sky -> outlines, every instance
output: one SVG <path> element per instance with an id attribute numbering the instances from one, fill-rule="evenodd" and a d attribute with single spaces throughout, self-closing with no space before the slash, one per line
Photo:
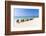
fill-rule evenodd
<path id="1" fill-rule="evenodd" d="M 14 8 L 14 16 L 38 16 L 39 14 L 39 9 L 30 9 L 18 8 Z"/>

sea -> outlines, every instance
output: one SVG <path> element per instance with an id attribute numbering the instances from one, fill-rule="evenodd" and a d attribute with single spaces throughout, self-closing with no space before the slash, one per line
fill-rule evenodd
<path id="1" fill-rule="evenodd" d="M 14 19 L 29 19 L 38 18 L 38 16 L 14 16 Z"/>

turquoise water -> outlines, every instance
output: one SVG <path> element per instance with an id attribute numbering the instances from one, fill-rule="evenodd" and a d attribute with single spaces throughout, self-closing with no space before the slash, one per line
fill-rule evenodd
<path id="1" fill-rule="evenodd" d="M 38 16 L 14 16 L 15 19 L 29 19 L 38 18 Z"/>

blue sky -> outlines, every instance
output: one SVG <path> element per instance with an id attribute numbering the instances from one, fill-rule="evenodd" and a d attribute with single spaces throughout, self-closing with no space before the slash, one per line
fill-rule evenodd
<path id="1" fill-rule="evenodd" d="M 14 16 L 38 16 L 39 14 L 39 9 L 29 9 L 19 8 L 15 8 L 14 11 Z"/>

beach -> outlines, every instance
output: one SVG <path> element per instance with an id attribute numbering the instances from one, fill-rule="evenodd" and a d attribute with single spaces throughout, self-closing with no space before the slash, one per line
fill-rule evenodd
<path id="1" fill-rule="evenodd" d="M 32 30 L 41 30 L 42 26 L 40 25 L 42 25 L 41 21 L 42 23 L 41 19 L 37 18 L 33 18 L 35 19 L 23 22 L 17 23 L 15 19 L 15 24 L 12 26 L 15 26 L 11 28 L 13 28 L 13 31 L 21 31 Z"/>

